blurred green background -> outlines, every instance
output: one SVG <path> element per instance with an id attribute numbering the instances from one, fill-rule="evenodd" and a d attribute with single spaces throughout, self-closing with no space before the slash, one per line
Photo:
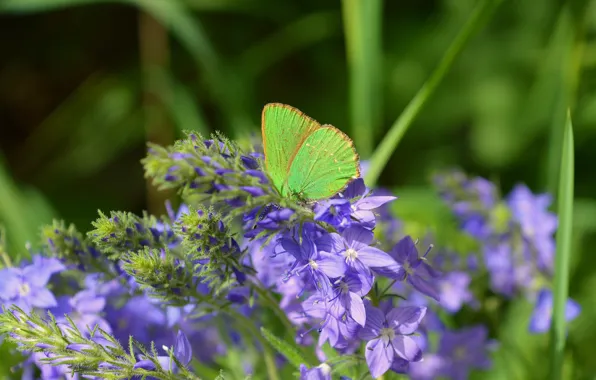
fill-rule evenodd
<path id="1" fill-rule="evenodd" d="M 39 226 L 56 216 L 77 224 L 84 231 L 100 210 L 160 211 L 168 194 L 157 193 L 146 184 L 139 160 L 144 156 L 146 140 L 168 145 L 186 129 L 208 134 L 217 130 L 235 139 L 260 138 L 260 112 L 266 102 L 288 102 L 321 122 L 335 125 L 351 135 L 362 157 L 367 159 L 389 128 L 431 73 L 479 1 L 473 0 L 362 1 L 298 0 L 0 0 L 0 222 L 6 227 L 9 252 L 16 257 L 26 254 L 25 242 L 37 243 Z M 566 109 L 571 107 L 576 143 L 576 190 L 571 295 L 585 307 L 582 316 L 571 326 L 566 369 L 573 378 L 596 378 L 596 348 L 596 256 L 593 251 L 596 241 L 596 1 L 530 1 L 504 0 L 474 33 L 397 148 L 378 182 L 402 196 L 398 202 L 422 221 L 438 202 L 430 202 L 429 176 L 435 171 L 456 166 L 498 182 L 505 194 L 516 182 L 524 182 L 536 192 L 556 190 L 562 131 Z M 495 355 L 494 378 L 520 379 L 543 378 L 549 336 L 529 336 L 525 329 L 532 306 L 520 300 L 508 308 L 499 337 L 502 347 Z"/>

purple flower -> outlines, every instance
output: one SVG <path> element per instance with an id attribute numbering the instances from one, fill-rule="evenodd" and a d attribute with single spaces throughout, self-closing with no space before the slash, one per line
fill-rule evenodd
<path id="1" fill-rule="evenodd" d="M 176 338 L 173 349 L 173 355 L 182 365 L 187 366 L 190 362 L 192 358 L 192 351 L 190 343 L 185 335 L 182 331 L 179 331 Z M 161 367 L 166 371 L 175 372 L 178 370 L 176 363 L 172 359 L 170 355 L 166 356 L 158 356 L 158 360 Z M 134 365 L 134 369 L 141 368 L 150 371 L 157 370 L 155 365 L 150 359 L 142 359 Z"/>
<path id="2" fill-rule="evenodd" d="M 375 225 L 375 215 L 372 210 L 382 206 L 387 203 L 396 199 L 398 197 L 390 196 L 367 196 L 369 197 L 364 197 L 356 201 L 352 206 L 353 214 L 352 212 L 352 217 L 357 220 L 365 227 L 372 229 Z"/>
<path id="3" fill-rule="evenodd" d="M 290 220 L 295 213 L 294 210 L 286 208 L 276 208 L 272 207 L 274 209 L 270 210 L 263 215 L 259 214 L 264 211 L 260 208 L 256 208 L 250 213 L 244 216 L 245 226 L 250 226 L 246 228 L 244 236 L 247 238 L 255 238 L 262 230 L 278 230 L 282 228 L 286 222 Z M 256 225 L 253 221 L 258 218 Z"/>
<path id="4" fill-rule="evenodd" d="M 443 359 L 441 370 L 441 375 L 455 380 L 463 380 L 467 379 L 468 373 L 471 369 L 488 369 L 491 365 L 491 361 L 488 355 L 488 350 L 490 345 L 487 341 L 488 330 L 482 325 L 456 331 L 445 331 L 441 338 L 437 354 Z"/>
<path id="5" fill-rule="evenodd" d="M 440 300 L 439 292 L 437 288 L 437 284 L 432 280 L 440 275 L 427 263 L 425 256 L 430 251 L 430 247 L 422 258 L 419 256 L 418 251 L 414 242 L 410 236 L 406 236 L 399 241 L 389 253 L 401 266 L 399 270 L 393 274 L 389 273 L 387 276 L 400 281 L 406 280 L 418 291 L 438 301 Z"/>
<path id="6" fill-rule="evenodd" d="M 101 296 L 90 290 L 84 290 L 75 294 L 72 298 L 68 296 L 59 297 L 58 302 L 56 307 L 50 309 L 51 313 L 57 316 L 58 323 L 66 328 L 71 325 L 63 315 L 67 314 L 81 331 L 85 335 L 89 337 L 90 331 L 97 327 L 109 333 L 112 331 L 110 324 L 100 315 L 104 308 L 106 303 L 105 297 Z"/>
<path id="7" fill-rule="evenodd" d="M 318 345 L 322 346 L 327 340 L 332 347 L 347 347 L 351 342 L 355 342 L 355 338 L 360 327 L 353 319 L 339 320 L 331 315 L 329 311 L 329 305 L 326 299 L 319 294 L 315 294 L 307 299 L 301 304 L 305 315 L 319 322 L 317 327 L 320 332 Z"/>
<path id="8" fill-rule="evenodd" d="M 329 292 L 331 285 L 329 278 L 336 278 L 342 276 L 345 272 L 346 268 L 341 256 L 334 253 L 319 251 L 310 235 L 305 227 L 302 234 L 301 243 L 294 237 L 284 237 L 279 241 L 284 250 L 294 256 L 295 260 L 288 272 L 288 277 L 305 272 L 310 275 L 316 288 L 325 294 Z"/>
<path id="9" fill-rule="evenodd" d="M 321 250 L 331 252 L 335 252 L 343 256 L 345 263 L 356 271 L 362 273 L 368 273 L 369 268 L 384 274 L 389 273 L 397 273 L 400 268 L 399 264 L 385 252 L 375 247 L 370 246 L 373 240 L 374 236 L 373 232 L 361 226 L 353 225 L 343 231 L 342 235 L 335 234 L 331 234 L 323 241 L 319 245 Z"/>
<path id="10" fill-rule="evenodd" d="M 550 329 L 552 317 L 553 305 L 553 295 L 551 291 L 547 289 L 542 289 L 538 294 L 534 310 L 529 325 L 529 331 L 533 333 L 542 333 L 546 332 Z M 568 299 L 565 308 L 565 319 L 569 322 L 576 318 L 581 313 L 581 308 L 579 304 L 572 299 Z"/>
<path id="11" fill-rule="evenodd" d="M 327 223 L 337 228 L 342 229 L 349 227 L 352 222 L 350 215 L 352 210 L 349 200 L 339 198 L 337 199 L 331 199 L 319 202 L 315 208 L 315 220 Z"/>
<path id="12" fill-rule="evenodd" d="M 80 379 L 79 375 L 73 372 L 71 367 L 65 364 L 51 363 L 53 364 L 48 363 L 47 359 L 52 357 L 52 354 L 40 352 L 36 352 L 31 354 L 24 366 L 22 380 L 35 380 L 33 379 L 49 380 L 60 379 L 71 380 Z M 30 365 L 33 364 L 38 367 L 40 371 L 40 377 L 35 376 L 35 372 L 34 367 Z"/>
<path id="13" fill-rule="evenodd" d="M 449 272 L 442 277 L 439 282 L 440 302 L 441 305 L 447 312 L 454 313 L 460 310 L 463 304 L 473 302 L 473 296 L 468 287 L 471 281 L 471 277 L 467 273 L 458 271 Z"/>
<path id="14" fill-rule="evenodd" d="M 547 272 L 552 270 L 554 257 L 555 245 L 553 235 L 557 227 L 557 219 L 556 215 L 548 211 L 552 198 L 549 194 L 541 194 L 535 195 L 524 185 L 517 185 L 511 192 L 508 197 L 508 204 L 511 210 L 514 220 L 519 223 L 524 237 L 533 247 L 536 251 L 537 255 L 537 264 L 540 269 Z"/>
<path id="15" fill-rule="evenodd" d="M 416 363 L 411 363 L 409 367 L 408 373 L 411 379 L 416 380 L 433 380 L 440 377 L 445 371 L 445 360 L 441 356 L 434 354 L 425 354 L 424 360 Z"/>
<path id="16" fill-rule="evenodd" d="M 331 380 L 331 367 L 323 362 L 319 366 L 309 369 L 303 364 L 300 365 L 300 380 Z"/>
<path id="17" fill-rule="evenodd" d="M 56 259 L 35 257 L 32 264 L 19 268 L 7 268 L 0 270 L 0 301 L 7 306 L 14 305 L 19 307 L 28 313 L 33 307 L 43 308 L 48 308 L 58 305 L 53 293 L 45 287 L 53 274 L 66 268 Z"/>
<path id="18" fill-rule="evenodd" d="M 367 303 L 366 308 L 366 324 L 359 334 L 360 338 L 368 341 L 365 353 L 367 363 L 373 378 L 377 378 L 389 370 L 396 357 L 412 362 L 421 360 L 422 352 L 414 339 L 410 335 L 415 333 L 426 312 L 426 307 L 402 307 L 391 309 L 386 315 L 379 309 Z"/>
<path id="19" fill-rule="evenodd" d="M 338 280 L 333 285 L 333 296 L 329 303 L 329 311 L 337 320 L 346 320 L 348 316 L 360 325 L 364 327 L 366 319 L 364 304 L 361 297 L 366 295 L 370 291 L 372 283 L 372 278 L 365 276 L 361 276 L 353 272 L 348 272 L 345 276 Z"/>
<path id="20" fill-rule="evenodd" d="M 394 196 L 369 196 L 369 191 L 366 187 L 362 178 L 358 178 L 350 183 L 340 195 L 341 196 L 346 199 L 350 199 L 353 203 L 351 205 L 351 218 L 358 221 L 363 226 L 368 229 L 374 228 L 376 222 L 375 215 L 372 210 L 382 206 L 387 203 L 396 199 Z"/>

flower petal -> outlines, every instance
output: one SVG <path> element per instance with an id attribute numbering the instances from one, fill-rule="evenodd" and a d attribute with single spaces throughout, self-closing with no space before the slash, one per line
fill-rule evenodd
<path id="1" fill-rule="evenodd" d="M 330 278 L 334 278 L 343 276 L 346 270 L 346 265 L 345 261 L 343 257 L 336 254 L 329 253 L 325 252 L 320 252 L 319 257 L 316 261 L 319 270 Z"/>
<path id="2" fill-rule="evenodd" d="M 366 197 L 361 199 L 354 204 L 354 208 L 361 210 L 371 210 L 379 207 L 384 204 L 397 199 L 397 197 L 391 196 L 372 196 Z"/>
<path id="3" fill-rule="evenodd" d="M 17 270 L 11 268 L 8 268 L 0 270 L 0 300 L 9 300 L 18 296 L 19 292 L 20 284 L 20 277 Z"/>
<path id="4" fill-rule="evenodd" d="M 436 285 L 427 280 L 426 280 L 419 276 L 415 275 L 411 275 L 407 277 L 408 282 L 417 290 L 422 293 L 440 302 L 440 297 L 439 292 Z"/>
<path id="5" fill-rule="evenodd" d="M 400 266 L 391 256 L 385 252 L 379 249 L 374 247 L 368 246 L 358 250 L 358 258 L 363 264 L 372 269 L 379 268 L 386 270 L 391 267 L 396 272 Z"/>
<path id="6" fill-rule="evenodd" d="M 568 299 L 566 305 L 565 315 L 566 321 L 570 321 L 576 318 L 581 312 L 581 306 L 575 301 L 571 299 Z"/>
<path id="7" fill-rule="evenodd" d="M 315 244 L 319 252 L 335 253 L 338 254 L 342 252 L 346 249 L 346 242 L 341 235 L 334 233 L 329 234 L 325 234 L 320 237 L 316 239 Z"/>
<path id="8" fill-rule="evenodd" d="M 361 326 L 365 327 L 366 318 L 366 314 L 364 304 L 361 298 L 356 293 L 349 292 L 350 300 L 350 316 Z"/>
<path id="9" fill-rule="evenodd" d="M 393 348 L 394 348 L 397 355 L 411 362 L 416 362 L 422 360 L 422 352 L 414 339 L 410 336 L 398 335 L 392 341 Z"/>
<path id="10" fill-rule="evenodd" d="M 385 316 L 383 312 L 379 309 L 373 306 L 368 301 L 365 306 L 366 320 L 364 328 L 359 332 L 359 337 L 364 340 L 370 340 L 374 339 L 378 337 L 385 321 Z"/>
<path id="11" fill-rule="evenodd" d="M 400 307 L 392 309 L 387 315 L 386 317 L 389 324 L 398 334 L 404 335 L 408 335 L 413 333 L 417 330 L 420 323 L 424 317 L 427 309 L 426 307 L 407 306 L 405 307 Z"/>
<path id="12" fill-rule="evenodd" d="M 174 353 L 176 357 L 179 361 L 185 365 L 189 364 L 192 358 L 192 349 L 189 341 L 184 333 L 179 329 L 174 347 Z"/>
<path id="13" fill-rule="evenodd" d="M 32 289 L 30 293 L 29 293 L 27 297 L 30 304 L 35 307 L 42 308 L 48 308 L 57 306 L 57 301 L 52 293 L 48 289 L 42 288 Z"/>
<path id="14" fill-rule="evenodd" d="M 368 246 L 372 241 L 374 236 L 373 232 L 360 226 L 356 225 L 348 228 L 342 234 L 345 239 L 350 247 L 355 247 L 361 245 Z"/>
<path id="15" fill-rule="evenodd" d="M 393 361 L 394 355 L 392 347 L 386 344 L 380 339 L 373 339 L 366 345 L 365 354 L 366 360 L 372 377 L 377 378 L 384 374 L 390 368 Z"/>
<path id="16" fill-rule="evenodd" d="M 408 235 L 401 239 L 392 249 L 389 253 L 395 260 L 401 264 L 405 262 L 410 260 L 410 258 L 418 259 L 418 253 L 416 247 L 412 238 Z"/>

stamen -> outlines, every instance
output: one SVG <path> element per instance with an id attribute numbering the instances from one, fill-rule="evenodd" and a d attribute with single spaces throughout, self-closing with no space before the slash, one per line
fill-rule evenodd
<path id="1" fill-rule="evenodd" d="M 434 245 L 432 244 L 431 243 L 423 256 L 424 257 L 426 257 L 429 252 L 434 248 Z"/>

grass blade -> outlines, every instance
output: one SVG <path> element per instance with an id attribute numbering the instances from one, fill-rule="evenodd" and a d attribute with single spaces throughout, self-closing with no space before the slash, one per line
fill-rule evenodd
<path id="1" fill-rule="evenodd" d="M 343 0 L 342 5 L 349 74 L 351 123 L 352 129 L 351 133 L 359 152 L 362 156 L 367 157 L 372 153 L 374 132 L 379 127 L 381 111 L 381 98 L 380 81 L 382 49 L 381 44 L 381 33 L 383 0 Z"/>
<path id="2" fill-rule="evenodd" d="M 368 172 L 365 179 L 368 186 L 374 186 L 396 147 L 399 143 L 406 131 L 412 123 L 451 67 L 453 63 L 471 37 L 478 31 L 501 0 L 484 0 L 477 5 L 472 14 L 441 59 L 438 65 L 432 73 L 430 77 L 420 89 L 393 124 L 390 129 L 372 155 Z"/>
<path id="3" fill-rule="evenodd" d="M 571 118 L 568 111 L 566 124 L 564 128 L 564 134 L 561 159 L 561 167 L 559 181 L 559 195 L 558 210 L 559 224 L 556 236 L 556 253 L 555 262 L 553 315 L 551 349 L 551 379 L 558 380 L 563 378 L 563 367 L 566 333 L 566 323 L 565 312 L 568 295 L 572 232 L 574 180 L 574 145 Z"/>
<path id="4" fill-rule="evenodd" d="M 286 342 L 282 340 L 265 328 L 261 326 L 261 332 L 263 337 L 270 343 L 273 348 L 287 359 L 290 364 L 299 369 L 301 364 L 306 364 L 306 361 L 300 354 L 296 349 Z"/>

